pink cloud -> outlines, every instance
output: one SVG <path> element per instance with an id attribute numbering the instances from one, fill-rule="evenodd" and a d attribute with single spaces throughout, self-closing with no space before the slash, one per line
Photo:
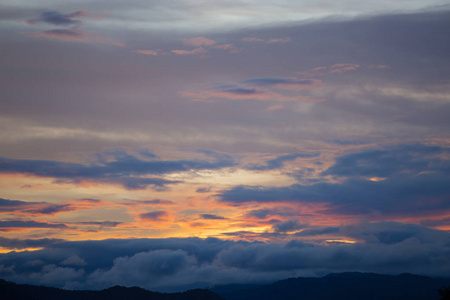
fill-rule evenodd
<path id="1" fill-rule="evenodd" d="M 126 47 L 126 43 L 125 45 L 124 43 L 115 41 L 116 42 L 111 43 L 115 46 L 120 47 Z"/>
<path id="2" fill-rule="evenodd" d="M 226 51 L 228 51 L 228 53 L 235 54 L 239 53 L 240 51 L 232 44 L 222 44 L 220 45 L 213 45 L 212 48 L 221 50 Z"/>
<path id="3" fill-rule="evenodd" d="M 34 32 L 27 35 L 29 37 L 43 37 L 51 39 L 56 39 L 64 41 L 73 42 L 91 42 L 92 38 L 92 35 L 85 31 L 77 29 L 54 29 L 56 30 L 40 31 Z"/>
<path id="4" fill-rule="evenodd" d="M 320 99 L 308 96 L 301 95 L 297 96 L 286 96 L 276 93 L 268 91 L 258 89 L 254 88 L 249 89 L 247 88 L 233 88 L 235 89 L 214 90 L 192 91 L 184 91 L 179 94 L 185 97 L 193 98 L 194 101 L 209 102 L 214 98 L 232 100 L 254 100 L 265 101 L 288 102 L 297 102 L 316 103 L 321 102 L 326 100 L 324 99 Z"/>
<path id="5" fill-rule="evenodd" d="M 335 64 L 329 68 L 329 73 L 343 73 L 349 71 L 353 71 L 359 68 L 361 66 L 357 64 Z"/>
<path id="6" fill-rule="evenodd" d="M 357 64 L 346 63 L 342 63 L 340 64 L 336 64 L 330 67 L 324 66 L 317 67 L 309 70 L 308 71 L 296 72 L 297 75 L 304 76 L 312 77 L 313 76 L 323 76 L 327 74 L 345 73 L 346 72 L 350 71 L 354 71 L 361 67 Z"/>
<path id="7" fill-rule="evenodd" d="M 272 38 L 267 40 L 266 43 L 284 43 L 292 41 L 290 37 L 285 37 L 283 38 Z"/>
<path id="8" fill-rule="evenodd" d="M 209 51 L 201 47 L 191 50 L 171 50 L 171 52 L 177 55 L 192 55 L 203 54 L 209 52 Z"/>
<path id="9" fill-rule="evenodd" d="M 196 38 L 192 38 L 184 39 L 184 44 L 195 47 L 207 46 L 211 46 L 215 44 L 216 42 L 213 40 L 203 37 L 194 37 Z"/>
<path id="10" fill-rule="evenodd" d="M 186 97 L 193 98 L 197 101 L 204 101 L 213 98 L 218 98 L 232 100 L 247 100 L 251 99 L 258 100 L 270 100 L 271 94 L 263 92 L 256 89 L 243 89 L 235 88 L 237 89 L 214 90 L 192 91 L 187 91 L 181 92 L 181 95 Z"/>
<path id="11" fill-rule="evenodd" d="M 158 54 L 158 52 L 154 50 L 134 50 L 136 51 L 132 51 L 139 54 L 148 55 L 157 56 Z"/>
<path id="12" fill-rule="evenodd" d="M 68 42 L 98 43 L 109 44 L 120 47 L 125 47 L 126 45 L 122 43 L 116 41 L 110 38 L 106 37 L 82 30 L 78 29 L 70 28 L 64 29 L 57 29 L 45 31 L 38 31 L 30 33 L 25 32 L 27 35 L 27 37 L 42 37 L 50 39 L 55 39 Z"/>

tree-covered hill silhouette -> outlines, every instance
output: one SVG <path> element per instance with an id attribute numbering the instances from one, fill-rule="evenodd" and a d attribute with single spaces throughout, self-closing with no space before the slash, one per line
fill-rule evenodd
<path id="1" fill-rule="evenodd" d="M 153 292 L 137 287 L 128 287 L 116 286 L 106 289 L 98 291 L 74 291 L 42 286 L 37 286 L 22 284 L 17 284 L 0 279 L 0 300 L 7 300 L 81 300 L 223 300 L 223 298 L 206 289 L 197 289 L 179 293 L 172 293 L 168 294 L 164 293 Z"/>
<path id="2" fill-rule="evenodd" d="M 354 272 L 350 273 L 344 273 L 330 274 L 321 278 L 309 277 L 311 278 L 294 278 L 283 280 L 267 285 L 249 287 L 244 285 L 240 288 L 233 284 L 228 290 L 226 286 L 221 286 L 210 289 L 228 300 L 246 300 L 250 299 L 267 300 L 277 300 L 281 299 L 286 300 L 350 300 L 439 300 L 439 290 L 444 291 L 445 287 L 450 286 L 450 279 L 437 278 L 408 274 L 403 274 L 395 276 L 391 275 L 383 275 L 371 273 L 362 273 Z"/>

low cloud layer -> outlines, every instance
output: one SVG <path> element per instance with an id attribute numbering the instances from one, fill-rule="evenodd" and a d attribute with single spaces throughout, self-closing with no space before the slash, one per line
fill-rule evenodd
<path id="1" fill-rule="evenodd" d="M 305 241 L 295 240 L 282 244 L 269 244 L 258 242 L 234 242 L 210 238 L 206 239 L 191 238 L 177 239 L 141 239 L 65 242 L 50 240 L 22 241 L 21 244 L 38 245 L 46 248 L 40 251 L 0 254 L 0 273 L 3 278 L 15 281 L 79 289 L 98 289 L 117 284 L 128 286 L 139 286 L 154 290 L 175 291 L 196 287 L 208 287 L 216 284 L 237 283 L 262 283 L 295 276 L 320 276 L 330 272 L 351 271 L 376 272 L 390 274 L 408 272 L 436 276 L 445 276 L 448 272 L 450 252 L 450 235 L 446 232 L 428 229 L 417 225 L 392 222 L 380 222 L 338 227 L 333 231 L 343 238 L 358 239 L 357 243 L 351 244 L 327 242 L 312 243 Z M 12 240 L 0 239 L 0 245 L 4 246 L 18 243 Z M 301 228 L 294 223 L 285 225 L 284 231 L 294 228 Z M 323 229 L 322 234 L 330 234 L 330 230 Z"/>

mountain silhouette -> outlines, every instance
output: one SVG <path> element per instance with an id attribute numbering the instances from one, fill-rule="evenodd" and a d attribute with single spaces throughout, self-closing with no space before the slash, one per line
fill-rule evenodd
<path id="1" fill-rule="evenodd" d="M 255 299 L 260 300 L 340 300 L 431 300 L 448 299 L 450 283 L 450 279 L 437 278 L 408 274 L 403 274 L 395 276 L 370 273 L 354 273 L 342 273 L 330 274 L 321 278 L 306 277 L 292 278 L 265 285 L 234 284 L 230 285 L 222 285 L 214 287 L 210 290 L 204 289 L 196 289 L 178 293 L 162 293 L 149 291 L 142 288 L 117 286 L 98 291 L 73 291 L 56 288 L 13 283 L 0 279 L 0 300 L 7 300 L 135 300 L 251 300 Z"/>
<path id="2" fill-rule="evenodd" d="M 65 290 L 56 288 L 13 283 L 0 279 L 0 300 L 7 300 L 81 300 L 223 300 L 223 298 L 206 289 L 197 289 L 179 293 L 172 293 L 168 294 L 164 293 L 153 292 L 137 287 L 128 287 L 116 286 L 106 289 L 98 291 L 77 291 Z"/>
<path id="3" fill-rule="evenodd" d="M 450 279 L 437 278 L 408 274 L 404 274 L 395 276 L 370 273 L 355 273 L 346 273 L 330 274 L 321 278 L 293 278 L 279 281 L 272 284 L 250 287 L 243 285 L 241 289 L 236 285 L 214 287 L 210 290 L 220 295 L 227 300 L 246 300 L 250 299 L 267 300 L 325 300 L 399 300 L 436 300 L 440 299 L 438 290 L 450 286 Z"/>

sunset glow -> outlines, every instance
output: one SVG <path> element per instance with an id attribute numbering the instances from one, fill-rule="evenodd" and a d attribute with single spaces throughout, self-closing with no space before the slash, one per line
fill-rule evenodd
<path id="1" fill-rule="evenodd" d="M 362 271 L 392 274 L 409 272 L 435 276 L 449 276 L 450 264 L 450 55 L 450 7 L 446 1 L 364 1 L 355 6 L 352 1 L 195 1 L 101 2 L 49 1 L 0 1 L 1 46 L 0 173 L 0 278 L 72 289 L 98 289 L 117 284 L 167 291 L 229 283 L 257 283 L 297 276 L 317 276 L 339 271 Z M 132 264 L 148 266 L 148 272 L 131 282 Z M 172 269 L 156 268 L 157 261 Z"/>

